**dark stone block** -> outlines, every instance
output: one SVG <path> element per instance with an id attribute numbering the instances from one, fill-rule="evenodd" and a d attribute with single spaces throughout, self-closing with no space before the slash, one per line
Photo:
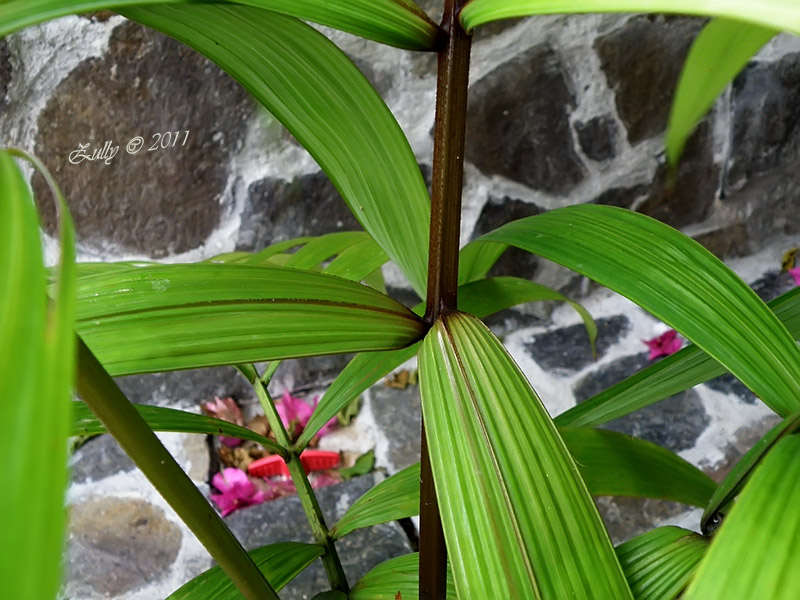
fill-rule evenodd
<path id="1" fill-rule="evenodd" d="M 619 187 L 609 188 L 590 202 L 597 204 L 620 207 L 621 208 L 630 208 L 633 203 L 638 199 L 646 195 L 650 189 L 648 185 L 638 185 L 630 187 L 624 188 Z"/>
<path id="2" fill-rule="evenodd" d="M 717 195 L 719 184 L 719 169 L 713 158 L 713 138 L 708 121 L 701 123 L 687 142 L 685 151 L 674 177 L 670 175 L 668 164 L 663 164 L 658 168 L 649 197 L 636 209 L 640 212 L 677 228 L 701 221 L 707 217 Z"/>
<path id="3" fill-rule="evenodd" d="M 237 511 L 226 517 L 226 521 L 239 540 L 249 549 L 284 541 L 313 542 L 299 498 L 294 495 Z M 390 558 L 410 553 L 412 550 L 407 537 L 396 523 L 388 523 L 355 532 L 345 537 L 336 544 L 346 574 L 351 585 L 360 579 L 368 570 Z M 373 476 L 365 475 L 336 485 L 315 490 L 327 524 L 332 527 L 350 505 L 372 487 L 374 482 Z M 312 597 L 315 593 L 328 589 L 327 581 L 320 561 L 316 561 L 281 592 L 281 597 L 290 600 L 299 600 Z"/>
<path id="4" fill-rule="evenodd" d="M 471 86 L 468 110 L 468 133 L 466 143 L 466 159 L 488 175 L 500 175 L 546 192 L 561 194 L 568 192 L 585 177 L 585 170 L 575 151 L 568 116 L 576 104 L 566 70 L 559 57 L 552 49 L 539 46 L 511 59 L 486 75 Z"/>
<path id="5" fill-rule="evenodd" d="M 222 208 L 219 200 L 227 185 L 227 160 L 241 144 L 248 121 L 253 111 L 253 102 L 238 84 L 208 60 L 173 39 L 128 21 L 113 31 L 105 57 L 88 59 L 72 71 L 58 86 L 39 117 L 36 151 L 62 187 L 70 205 L 81 243 L 103 253 L 114 247 L 158 257 L 198 247 L 219 224 Z M 42 176 L 34 176 L 34 190 L 40 202 L 43 225 L 50 234 L 56 230 L 55 210 Z M 111 159 L 70 163 L 69 156 L 81 144 L 91 144 L 85 152 L 100 151 L 108 140 L 119 152 Z M 137 154 L 129 154 L 125 146 L 137 135 L 145 142 Z M 168 148 L 148 149 L 166 142 Z M 169 139 L 154 134 L 170 132 Z M 171 147 L 174 139 L 180 140 L 179 145 Z"/>
<path id="6" fill-rule="evenodd" d="M 544 369 L 565 375 L 572 374 L 589 365 L 593 360 L 591 348 L 586 330 L 582 323 L 536 335 L 533 341 L 525 344 L 534 359 Z M 598 335 L 596 343 L 596 350 L 598 358 L 603 356 L 608 349 L 623 337 L 630 327 L 630 323 L 626 317 L 619 315 L 597 320 Z"/>
<path id="7" fill-rule="evenodd" d="M 599 497 L 594 500 L 608 531 L 613 544 L 618 545 L 636 536 L 651 530 L 661 524 L 664 520 L 676 517 L 687 510 L 686 506 L 679 503 L 663 500 L 644 498 L 622 497 Z"/>
<path id="8" fill-rule="evenodd" d="M 710 422 L 699 396 L 692 389 L 680 393 L 608 423 L 602 427 L 651 441 L 675 452 L 692 448 Z M 577 385 L 574 391 L 577 402 L 581 402 L 591 397 L 646 367 L 650 364 L 646 353 L 624 357 L 584 377 Z"/>
<path id="9" fill-rule="evenodd" d="M 237 250 L 259 250 L 274 243 L 303 236 L 318 235 L 340 231 L 354 231 L 362 229 L 333 185 L 324 173 L 320 172 L 315 174 L 299 176 L 289 182 L 277 179 L 264 179 L 251 184 L 237 239 Z"/>
<path id="10" fill-rule="evenodd" d="M 796 178 L 798 153 L 800 149 L 800 54 L 791 54 L 772 64 L 754 63 L 743 71 L 734 82 L 732 96 L 733 122 L 732 127 L 732 149 L 726 176 L 726 192 L 731 192 L 743 186 L 746 181 L 779 167 L 791 167 L 790 172 Z"/>
<path id="11" fill-rule="evenodd" d="M 705 385 L 714 390 L 723 393 L 734 395 L 747 404 L 754 404 L 756 400 L 756 395 L 730 373 L 705 382 Z"/>
<path id="12" fill-rule="evenodd" d="M 534 204 L 505 196 L 501 199 L 490 196 L 484 205 L 478 218 L 472 237 L 474 239 L 492 231 L 509 222 L 540 214 L 544 211 Z M 534 254 L 510 246 L 500 257 L 488 273 L 489 277 L 502 276 L 515 276 L 527 279 L 532 279 L 538 267 L 538 260 Z"/>
<path id="13" fill-rule="evenodd" d="M 495 336 L 501 339 L 511 333 L 528 327 L 539 326 L 543 324 L 543 319 L 534 315 L 523 313 L 518 310 L 512 308 L 498 312 L 484 319 L 483 322 L 491 329 Z"/>
<path id="14" fill-rule="evenodd" d="M 11 54 L 6 39 L 2 39 L 0 42 L 0 111 L 5 106 L 8 88 L 11 82 L 13 71 L 13 67 L 11 61 Z"/>
<path id="15" fill-rule="evenodd" d="M 156 582 L 167 575 L 179 552 L 182 540 L 180 529 L 166 518 L 162 510 L 142 500 L 118 498 L 95 498 L 70 507 L 70 532 L 68 546 L 66 597 L 114 598 Z"/>
<path id="16" fill-rule="evenodd" d="M 130 471 L 136 468 L 131 460 L 112 436 L 107 434 L 90 439 L 74 453 L 70 468 L 72 482 L 81 483 L 88 480 L 97 481 L 118 473 Z"/>
<path id="17" fill-rule="evenodd" d="M 749 234 L 747 225 L 743 223 L 734 223 L 696 236 L 693 238 L 720 259 L 726 259 L 750 255 L 755 251 Z"/>
<path id="18" fill-rule="evenodd" d="M 788 273 L 778 270 L 766 272 L 761 278 L 749 284 L 754 291 L 764 302 L 768 302 L 796 287 L 792 278 Z"/>
<path id="19" fill-rule="evenodd" d="M 116 380 L 121 389 L 132 402 L 139 404 L 164 405 L 194 407 L 204 401 L 210 401 L 216 396 L 224 397 L 231 396 L 237 399 L 254 397 L 254 393 L 247 380 L 232 367 L 213 368 L 120 377 Z"/>
<path id="20" fill-rule="evenodd" d="M 420 460 L 421 426 L 421 409 L 418 385 L 410 385 L 404 389 L 397 389 L 379 385 L 372 388 L 371 393 L 371 406 L 374 418 L 377 424 L 381 429 L 388 441 L 387 457 L 390 464 L 390 472 L 394 473 Z"/>
<path id="21" fill-rule="evenodd" d="M 618 129 L 616 122 L 607 115 L 593 118 L 586 122 L 576 121 L 574 125 L 581 148 L 587 157 L 597 162 L 602 162 L 616 157 L 616 148 Z"/>
<path id="22" fill-rule="evenodd" d="M 628 140 L 633 144 L 659 133 L 665 129 L 673 95 L 685 57 L 693 41 L 703 24 L 703 20 L 692 18 L 672 18 L 660 16 L 643 16 L 633 18 L 620 29 L 597 38 L 595 46 L 609 85 L 616 94 L 616 103 L 619 115 L 628 130 Z"/>

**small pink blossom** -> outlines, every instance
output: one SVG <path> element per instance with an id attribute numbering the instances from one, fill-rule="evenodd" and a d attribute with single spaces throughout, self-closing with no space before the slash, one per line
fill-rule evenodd
<path id="1" fill-rule="evenodd" d="M 319 402 L 319 397 L 315 397 L 313 406 L 301 399 L 293 396 L 287 391 L 285 391 L 281 400 L 276 406 L 276 408 L 284 425 L 287 429 L 289 433 L 293 437 L 299 435 L 308 423 Z M 331 432 L 336 425 L 336 418 L 331 418 L 319 431 L 317 435 L 321 437 Z"/>
<path id="2" fill-rule="evenodd" d="M 244 419 L 238 404 L 230 397 L 221 400 L 219 397 L 215 397 L 213 402 L 208 402 L 204 403 L 203 408 L 208 415 L 214 417 L 233 423 L 240 426 L 244 426 Z M 229 447 L 237 447 L 243 440 L 234 437 L 219 435 L 220 442 Z"/>
<path id="3" fill-rule="evenodd" d="M 223 516 L 226 516 L 237 509 L 265 502 L 268 498 L 264 492 L 257 489 L 244 472 L 235 468 L 227 468 L 213 476 L 212 483 L 222 494 L 211 494 L 211 498 L 218 506 Z"/>
<path id="4" fill-rule="evenodd" d="M 674 330 L 669 330 L 661 335 L 649 340 L 642 340 L 649 348 L 649 360 L 653 360 L 661 356 L 667 356 L 679 351 L 683 343 L 681 339 L 677 337 L 677 332 Z"/>
<path id="5" fill-rule="evenodd" d="M 800 285 L 800 267 L 796 267 L 796 268 L 789 269 L 788 272 L 792 277 L 796 286 Z"/>
<path id="6" fill-rule="evenodd" d="M 341 480 L 336 478 L 325 472 L 320 472 L 315 474 L 310 478 L 310 482 L 313 489 L 318 489 L 332 485 L 337 484 L 341 482 Z"/>

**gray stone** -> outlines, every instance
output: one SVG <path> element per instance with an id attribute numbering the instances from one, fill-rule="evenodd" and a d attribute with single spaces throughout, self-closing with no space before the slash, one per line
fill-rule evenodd
<path id="1" fill-rule="evenodd" d="M 739 222 L 733 223 L 693 237 L 695 240 L 721 259 L 735 258 L 752 254 L 755 250 L 752 240 L 749 233 L 747 224 Z"/>
<path id="2" fill-rule="evenodd" d="M 204 401 L 212 400 L 214 396 L 224 397 L 229 396 L 239 399 L 253 397 L 254 393 L 247 380 L 232 367 L 213 368 L 120 377 L 115 380 L 131 402 L 139 404 L 169 405 L 173 406 L 194 407 Z"/>
<path id="3" fill-rule="evenodd" d="M 750 390 L 735 377 L 730 373 L 705 382 L 705 385 L 714 390 L 723 393 L 735 395 L 742 401 L 748 404 L 754 404 L 756 400 L 755 394 Z"/>
<path id="4" fill-rule="evenodd" d="M 708 121 L 703 121 L 689 139 L 677 170 L 673 177 L 669 165 L 663 164 L 658 168 L 649 197 L 638 207 L 638 211 L 655 218 L 674 227 L 679 228 L 705 219 L 710 212 L 719 187 L 719 167 L 714 163 L 713 152 L 713 138 Z"/>
<path id="5" fill-rule="evenodd" d="M 115 498 L 94 498 L 71 507 L 69 516 L 70 524 L 68 547 L 66 597 L 90 599 L 115 597 L 156 582 L 167 574 L 178 555 L 182 536 L 178 527 L 166 519 L 162 510 L 142 500 Z"/>
<path id="6" fill-rule="evenodd" d="M 711 421 L 698 395 L 692 390 L 687 390 L 608 423 L 602 427 L 651 441 L 675 452 L 693 448 L 697 440 Z M 648 366 L 651 362 L 647 358 L 647 354 L 636 354 L 619 359 L 585 376 L 574 389 L 576 401 L 581 402 L 589 398 Z"/>
<path id="7" fill-rule="evenodd" d="M 107 55 L 82 62 L 59 84 L 39 117 L 36 150 L 61 186 L 69 202 L 81 242 L 100 251 L 124 249 L 157 257 L 198 247 L 218 225 L 222 209 L 220 200 L 227 184 L 227 160 L 241 144 L 254 104 L 245 91 L 211 62 L 176 41 L 127 21 L 112 32 Z M 86 152 L 99 151 L 107 140 L 120 149 L 113 159 L 71 164 L 68 157 L 81 144 L 91 144 Z M 41 201 L 42 222 L 47 232 L 54 233 L 56 224 L 53 201 Z M 34 176 L 34 187 L 37 198 L 50 199 L 42 176 Z M 137 135 L 145 141 L 138 154 L 128 154 L 125 145 Z M 159 146 L 168 141 L 166 150 Z"/>
<path id="8" fill-rule="evenodd" d="M 630 19 L 622 28 L 597 38 L 595 46 L 609 85 L 616 94 L 616 103 L 619 115 L 628 130 L 628 140 L 633 144 L 663 131 L 666 126 L 674 90 L 686 55 L 693 40 L 704 22 L 699 19 L 656 16 L 643 16 Z"/>
<path id="9" fill-rule="evenodd" d="M 732 150 L 728 161 L 726 177 L 726 193 L 739 188 L 748 180 L 781 166 L 792 166 L 791 175 L 796 178 L 798 152 L 800 148 L 800 54 L 790 54 L 773 64 L 755 63 L 744 70 L 734 81 L 732 97 L 733 118 L 732 127 Z"/>
<path id="10" fill-rule="evenodd" d="M 705 472 L 717 482 L 721 483 L 743 456 L 769 431 L 780 423 L 781 419 L 776 415 L 768 415 L 750 425 L 740 428 L 730 437 L 730 441 L 724 450 L 724 459 L 713 465 L 702 465 Z"/>
<path id="11" fill-rule="evenodd" d="M 500 175 L 542 191 L 564 194 L 585 178 L 585 170 L 575 151 L 568 119 L 569 111 L 576 107 L 575 99 L 566 70 L 559 56 L 550 48 L 537 46 L 502 64 L 470 86 L 467 122 L 466 159 L 487 175 Z"/>
<path id="12" fill-rule="evenodd" d="M 768 302 L 789 291 L 795 287 L 792 277 L 786 272 L 778 270 L 771 270 L 755 281 L 749 284 L 754 291 L 764 302 Z"/>
<path id="13" fill-rule="evenodd" d="M 623 497 L 599 497 L 594 500 L 614 545 L 620 544 L 638 535 L 653 529 L 667 519 L 674 518 L 687 510 L 686 506 L 679 503 L 663 500 L 643 498 Z"/>
<path id="14" fill-rule="evenodd" d="M 483 206 L 472 235 L 473 239 L 490 232 L 509 222 L 540 214 L 544 211 L 535 204 L 506 196 L 500 198 L 496 198 L 490 195 L 487 202 Z M 488 273 L 489 277 L 504 276 L 515 276 L 528 279 L 532 279 L 538 267 L 538 260 L 534 254 L 510 246 L 501 256 Z"/>
<path id="15" fill-rule="evenodd" d="M 578 121 L 573 124 L 576 131 L 581 148 L 587 157 L 597 162 L 608 161 L 616 156 L 618 129 L 616 122 L 609 116 L 597 116 L 585 122 Z"/>
<path id="16" fill-rule="evenodd" d="M 6 39 L 2 39 L 0 42 L 0 110 L 3 110 L 7 103 L 6 98 L 9 85 L 11 82 L 13 71 L 13 67 L 11 61 L 11 53 Z"/>
<path id="17" fill-rule="evenodd" d="M 283 541 L 312 542 L 312 537 L 299 498 L 294 495 L 237 511 L 228 516 L 226 520 L 232 531 L 248 549 Z M 336 544 L 346 574 L 351 585 L 377 564 L 412 551 L 407 537 L 396 523 L 387 523 L 350 534 Z M 349 506 L 374 485 L 373 475 L 366 475 L 315 491 L 328 526 L 332 526 L 344 513 Z M 320 561 L 316 561 L 281 592 L 281 598 L 296 600 L 311 598 L 315 593 L 328 589 L 326 577 Z"/>
<path id="18" fill-rule="evenodd" d="M 388 468 L 391 474 L 420 461 L 421 410 L 418 386 L 410 385 L 404 389 L 397 389 L 379 385 L 372 388 L 371 393 L 371 407 L 376 422 L 388 440 L 387 459 L 389 463 Z"/>
<path id="19" fill-rule="evenodd" d="M 614 206 L 622 208 L 630 208 L 635 201 L 647 195 L 650 186 L 642 184 L 630 187 L 615 187 L 607 189 L 591 201 L 591 203 L 605 205 Z"/>
<path id="20" fill-rule="evenodd" d="M 299 176 L 289 182 L 277 179 L 264 179 L 251 184 L 237 239 L 237 250 L 259 250 L 273 243 L 303 236 L 362 229 L 333 185 L 324 173 Z"/>
<path id="21" fill-rule="evenodd" d="M 81 483 L 89 480 L 97 481 L 118 473 L 132 470 L 136 468 L 134 464 L 111 435 L 105 434 L 89 440 L 74 453 L 71 465 L 71 478 L 74 483 Z"/>
<path id="22" fill-rule="evenodd" d="M 530 352 L 534 360 L 544 369 L 562 375 L 571 375 L 591 364 L 594 360 L 586 330 L 583 324 L 577 324 L 536 335 L 532 341 L 525 344 L 526 349 Z M 612 317 L 596 319 L 598 334 L 595 346 L 598 358 L 602 357 L 609 348 L 623 337 L 630 328 L 630 321 L 624 316 L 618 315 Z"/>
<path id="23" fill-rule="evenodd" d="M 275 376 L 276 382 L 285 379 L 292 381 L 293 391 L 302 391 L 317 390 L 328 387 L 338 375 L 347 365 L 354 356 L 353 354 L 340 354 L 283 361 Z"/>
<path id="24" fill-rule="evenodd" d="M 518 330 L 530 327 L 541 326 L 544 322 L 542 318 L 538 316 L 525 313 L 515 309 L 507 309 L 491 315 L 482 321 L 491 329 L 495 336 L 502 339 L 507 335 Z"/>

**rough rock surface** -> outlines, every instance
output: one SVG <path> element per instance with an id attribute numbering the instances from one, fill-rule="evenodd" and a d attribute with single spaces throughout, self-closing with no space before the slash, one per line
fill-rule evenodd
<path id="1" fill-rule="evenodd" d="M 108 252 L 109 242 L 132 252 L 158 257 L 199 247 L 218 225 L 222 216 L 221 199 L 228 181 L 227 161 L 242 140 L 253 105 L 246 92 L 213 64 L 174 40 L 133 23 L 122 24 L 113 31 L 106 57 L 87 59 L 60 83 L 40 115 L 36 151 L 62 187 L 71 208 L 81 243 Z M 114 157 L 96 161 L 82 160 L 72 153 L 85 144 L 84 154 L 101 153 L 107 141 L 118 151 Z M 53 201 L 40 202 L 44 228 L 53 233 L 56 224 Z M 33 178 L 36 198 L 50 198 L 43 178 Z M 135 155 L 127 152 L 127 144 L 138 135 L 143 144 Z"/>
<path id="2" fill-rule="evenodd" d="M 568 119 L 569 110 L 575 106 L 575 100 L 565 68 L 557 54 L 547 47 L 535 47 L 507 62 L 471 85 L 468 112 L 466 159 L 488 175 L 501 175 L 535 189 L 553 193 L 566 193 L 584 178 L 585 170 L 574 149 Z"/>
<path id="3" fill-rule="evenodd" d="M 87 599 L 112 598 L 145 586 L 166 573 L 176 559 L 182 542 L 180 530 L 164 517 L 163 511 L 141 500 L 108 497 L 89 500 L 70 508 L 71 533 L 69 539 L 67 597 L 79 597 Z"/>

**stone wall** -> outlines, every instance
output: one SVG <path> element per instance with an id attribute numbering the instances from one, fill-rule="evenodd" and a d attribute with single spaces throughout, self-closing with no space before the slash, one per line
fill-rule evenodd
<path id="1" fill-rule="evenodd" d="M 663 133 L 681 62 L 703 22 L 697 19 L 656 16 L 587 16 L 516 20 L 490 25 L 476 33 L 471 72 L 462 242 L 509 221 L 568 204 L 592 202 L 632 208 L 680 228 L 727 261 L 767 299 L 790 288 L 791 280 L 779 271 L 781 253 L 797 243 L 800 127 L 800 39 L 782 35 L 769 44 L 725 93 L 691 139 L 674 182 L 669 179 L 663 152 Z M 24 31 L 0 42 L 0 142 L 33 151 L 45 161 L 65 190 L 75 215 L 82 260 L 148 258 L 178 261 L 197 260 L 234 249 L 253 250 L 290 237 L 357 228 L 356 223 L 319 167 L 286 131 L 218 68 L 175 42 L 108 13 L 63 19 Z M 160 598 L 209 564 L 205 552 L 109 439 L 89 442 L 74 456 L 68 598 Z M 601 326 L 597 360 L 593 362 L 576 315 L 568 307 L 536 306 L 505 312 L 491 321 L 554 415 L 647 364 L 643 340 L 661 332 L 665 327 L 623 300 L 558 267 L 522 253 L 508 253 L 493 272 L 533 278 L 583 300 Z M 723 377 L 610 426 L 667 446 L 719 478 L 772 421 L 768 412 L 737 381 Z M 424 174 L 430 176 L 436 58 L 400 51 L 327 30 L 380 92 L 408 136 Z M 330 446 L 356 451 L 376 450 L 377 465 L 390 474 L 418 459 L 419 404 L 416 388 L 396 390 L 379 385 L 366 395 L 361 413 L 353 429 L 331 437 Z M 231 369 L 129 378 L 120 382 L 133 400 L 192 409 L 217 394 L 252 400 L 252 393 Z M 617 541 L 664 521 L 697 527 L 697 512 L 667 503 L 601 499 L 599 503 Z M 237 513 L 231 523 L 253 544 L 283 537 L 275 530 L 254 528 L 251 523 L 294 523 L 301 517 L 287 500 Z M 195 437 L 164 436 L 194 480 L 206 491 L 210 468 L 207 447 Z M 287 362 L 279 376 L 322 391 L 344 358 Z M 354 550 L 367 567 L 414 545 L 399 526 L 392 525 Z M 99 149 L 109 140 L 121 150 L 109 160 L 71 164 L 67 158 L 83 143 Z M 139 135 L 147 145 L 171 131 L 169 148 L 128 154 L 124 146 Z M 411 302 L 413 296 L 396 269 L 385 269 L 392 292 Z M 41 203 L 43 227 L 49 235 L 56 225 L 50 202 Z M 330 515 L 346 506 L 329 491 Z M 357 480 L 345 490 L 358 495 L 369 485 Z M 48 198 L 41 180 L 32 178 L 37 195 Z M 436 0 L 421 3 L 436 16 Z M 56 244 L 47 238 L 48 255 L 53 259 Z"/>

